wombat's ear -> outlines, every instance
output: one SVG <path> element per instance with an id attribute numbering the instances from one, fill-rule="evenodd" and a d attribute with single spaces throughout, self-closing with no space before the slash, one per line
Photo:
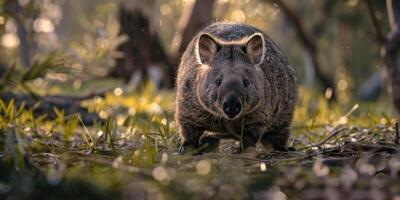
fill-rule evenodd
<path id="1" fill-rule="evenodd" d="M 263 34 L 257 33 L 252 36 L 251 36 L 246 45 L 246 52 L 248 56 L 253 63 L 254 64 L 260 64 L 263 60 L 264 48 L 264 39 L 262 35 Z"/>
<path id="2" fill-rule="evenodd" d="M 209 64 L 212 60 L 218 51 L 219 47 L 217 43 L 213 38 L 213 37 L 207 34 L 201 34 L 198 40 L 196 51 L 197 56 L 201 64 Z"/>

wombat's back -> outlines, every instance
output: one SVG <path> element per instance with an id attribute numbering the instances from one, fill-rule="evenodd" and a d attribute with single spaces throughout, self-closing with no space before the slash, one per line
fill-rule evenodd
<path id="1" fill-rule="evenodd" d="M 203 30 L 202 32 L 208 33 L 210 34 L 226 41 L 230 41 L 239 40 L 243 38 L 251 35 L 257 32 L 261 32 L 262 34 L 262 31 L 254 27 L 244 24 L 230 23 L 218 22 L 220 23 L 215 23 L 210 25 Z"/>

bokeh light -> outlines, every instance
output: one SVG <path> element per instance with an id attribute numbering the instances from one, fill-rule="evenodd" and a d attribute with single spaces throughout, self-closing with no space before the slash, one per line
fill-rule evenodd
<path id="1" fill-rule="evenodd" d="M 40 18 L 35 20 L 33 25 L 34 29 L 36 32 L 49 33 L 54 31 L 54 26 L 50 19 L 46 18 Z"/>
<path id="2" fill-rule="evenodd" d="M 212 168 L 210 161 L 206 159 L 202 159 L 204 160 L 200 160 L 197 164 L 196 167 L 197 173 L 201 174 L 202 175 L 206 175 L 210 173 Z"/>
<path id="3" fill-rule="evenodd" d="M 2 35 L 1 39 L 1 43 L 5 48 L 14 49 L 20 46 L 20 41 L 18 37 L 15 33 L 7 33 L 3 35 Z"/>
<path id="4" fill-rule="evenodd" d="M 246 18 L 246 16 L 244 12 L 240 10 L 236 10 L 232 12 L 231 17 L 232 21 L 238 22 L 241 23 L 245 22 Z"/>

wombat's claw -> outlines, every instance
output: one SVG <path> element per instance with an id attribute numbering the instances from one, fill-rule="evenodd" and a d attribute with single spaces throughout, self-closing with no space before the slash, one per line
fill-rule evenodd
<path id="1" fill-rule="evenodd" d="M 185 150 L 185 146 L 181 145 L 183 146 L 180 146 L 178 150 L 179 154 L 179 155 L 183 155 Z"/>

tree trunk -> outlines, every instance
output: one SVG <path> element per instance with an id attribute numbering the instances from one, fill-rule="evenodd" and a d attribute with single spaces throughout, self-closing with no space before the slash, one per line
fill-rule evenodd
<path id="1" fill-rule="evenodd" d="M 162 80 L 158 81 L 167 87 L 172 87 L 170 75 L 165 75 L 164 71 L 170 67 L 168 56 L 166 54 L 159 38 L 157 30 L 158 22 L 157 16 L 155 16 L 156 10 L 156 1 L 152 0 L 148 1 L 142 1 L 136 0 L 134 1 L 124 0 L 119 1 L 119 12 L 120 34 L 128 36 L 129 40 L 119 46 L 118 50 L 124 54 L 124 56 L 116 60 L 117 64 L 110 72 L 109 75 L 123 79 L 126 81 L 130 81 L 133 77 L 137 77 L 142 82 L 149 79 L 150 67 L 154 67 Z"/>
<path id="2" fill-rule="evenodd" d="M 20 58 L 21 62 L 24 67 L 29 67 L 31 63 L 31 61 L 32 55 L 31 55 L 34 44 L 32 44 L 33 42 L 32 30 L 28 32 L 28 31 L 25 26 L 25 22 L 22 18 L 23 14 L 20 13 L 23 12 L 23 7 L 22 9 L 18 2 L 19 1 L 9 0 L 4 2 L 4 12 L 11 16 L 15 21 L 16 22 L 17 30 L 17 35 L 20 42 L 19 50 L 20 54 Z"/>
<path id="3" fill-rule="evenodd" d="M 211 22 L 212 18 L 212 13 L 215 2 L 215 0 L 197 0 L 192 4 L 190 4 L 185 7 L 180 19 L 178 23 L 177 31 L 172 41 L 171 47 L 170 51 L 172 60 L 177 64 L 179 61 L 179 59 L 185 50 L 187 46 L 195 34 Z"/>
<path id="4" fill-rule="evenodd" d="M 376 34 L 377 40 L 382 47 L 381 54 L 381 61 L 385 64 L 385 68 L 387 73 L 389 87 L 392 95 L 392 101 L 395 108 L 398 114 L 400 114 L 400 67 L 397 54 L 400 47 L 400 1 L 396 0 L 387 0 L 386 3 L 387 11 L 391 30 L 387 37 L 384 37 L 371 4 L 370 0 L 365 0 L 372 23 Z"/>
<path id="5" fill-rule="evenodd" d="M 392 95 L 392 100 L 398 114 L 400 114 L 400 67 L 397 61 L 397 55 L 400 45 L 400 1 L 396 0 L 387 0 L 387 9 L 390 23 L 391 31 L 388 36 L 386 45 L 383 50 L 382 56 L 386 65 L 386 69 L 388 73 L 390 87 Z"/>
<path id="6" fill-rule="evenodd" d="M 127 35 L 129 38 L 129 40 L 118 47 L 118 51 L 123 52 L 124 56 L 116 60 L 116 66 L 109 74 L 115 77 L 122 78 L 126 81 L 129 81 L 133 73 L 138 73 L 144 78 L 146 74 L 144 73 L 145 67 L 150 63 L 149 51 L 147 43 L 145 43 L 149 41 L 150 29 L 150 19 L 144 15 L 143 11 L 136 7 L 128 5 L 127 1 L 121 1 L 119 5 L 119 11 L 120 33 L 122 35 Z"/>

